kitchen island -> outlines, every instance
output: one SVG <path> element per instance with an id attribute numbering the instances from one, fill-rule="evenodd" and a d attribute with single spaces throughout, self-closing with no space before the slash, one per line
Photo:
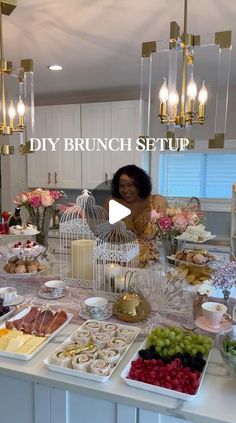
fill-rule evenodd
<path id="1" fill-rule="evenodd" d="M 1 391 L 0 400 L 1 420 L 10 423 L 89 423 L 93 422 L 101 423 L 106 422 L 113 423 L 180 423 L 184 421 L 200 423 L 235 423 L 236 408 L 235 404 L 236 386 L 236 378 L 230 378 L 217 350 L 213 349 L 199 396 L 191 402 L 182 401 L 165 396 L 133 388 L 125 384 L 120 377 L 120 373 L 139 347 L 145 335 L 143 330 L 141 335 L 133 345 L 116 369 L 108 382 L 102 383 L 91 381 L 76 377 L 53 372 L 47 369 L 43 362 L 46 357 L 59 346 L 61 342 L 77 328 L 82 322 L 78 317 L 78 305 L 80 301 L 88 291 L 84 294 L 83 289 L 70 288 L 71 294 L 63 300 L 63 307 L 74 314 L 73 323 L 68 325 L 62 332 L 47 345 L 30 361 L 22 361 L 8 358 L 0 357 L 0 375 Z M 11 281 L 11 286 L 16 286 L 19 293 L 23 294 L 27 303 L 41 304 L 37 292 L 41 284 L 50 277 L 39 276 L 29 279 Z M 58 300 L 49 302 L 54 307 L 61 307 L 62 303 Z M 10 279 L 1 280 L 1 286 L 9 285 Z M 144 328 L 141 321 L 140 327 Z"/>

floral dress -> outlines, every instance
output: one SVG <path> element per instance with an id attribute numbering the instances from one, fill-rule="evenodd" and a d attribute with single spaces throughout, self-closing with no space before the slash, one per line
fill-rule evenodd
<path id="1" fill-rule="evenodd" d="M 157 249 L 156 241 L 157 229 L 157 224 L 154 222 L 152 222 L 151 215 L 152 211 L 161 212 L 165 211 L 167 204 L 166 200 L 162 196 L 156 195 L 150 195 L 149 200 L 146 206 L 138 216 L 132 219 L 132 214 L 122 220 L 125 222 L 127 229 L 135 233 L 138 239 L 140 248 L 139 261 L 139 266 L 144 267 L 153 262 L 159 261 L 159 253 Z"/>

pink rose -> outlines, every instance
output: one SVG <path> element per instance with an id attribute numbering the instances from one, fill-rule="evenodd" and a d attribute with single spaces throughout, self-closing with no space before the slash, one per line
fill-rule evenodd
<path id="1" fill-rule="evenodd" d="M 50 193 L 51 197 L 55 200 L 57 200 L 61 197 L 61 193 L 58 191 L 50 191 Z"/>
<path id="2" fill-rule="evenodd" d="M 36 207 L 36 208 L 40 206 L 41 206 L 42 202 L 41 200 L 41 196 L 39 195 L 33 195 L 35 196 L 31 196 L 29 200 L 29 202 L 32 207 Z"/>
<path id="3" fill-rule="evenodd" d="M 21 200 L 20 195 L 16 195 L 14 202 L 15 205 L 19 206 L 23 205 L 22 204 Z"/>
<path id="4" fill-rule="evenodd" d="M 42 191 L 41 194 L 42 205 L 45 207 L 47 207 L 51 206 L 54 202 L 54 200 L 50 193 L 50 191 Z"/>
<path id="5" fill-rule="evenodd" d="M 150 220 L 152 223 L 156 223 L 159 218 L 160 218 L 161 214 L 159 212 L 158 214 L 156 210 L 152 210 L 150 216 Z"/>
<path id="6" fill-rule="evenodd" d="M 187 226 L 188 226 L 188 222 L 186 218 L 184 216 L 180 215 L 177 215 L 173 217 L 173 228 L 181 232 L 184 232 Z"/>
<path id="7" fill-rule="evenodd" d="M 20 192 L 20 199 L 22 203 L 24 203 L 28 202 L 28 196 L 26 192 L 22 192 L 21 194 Z"/>
<path id="8" fill-rule="evenodd" d="M 162 216 L 164 217 L 160 217 L 159 221 L 159 225 L 162 230 L 170 230 L 172 228 L 173 224 L 172 225 L 172 220 L 171 218 L 167 216 Z"/>

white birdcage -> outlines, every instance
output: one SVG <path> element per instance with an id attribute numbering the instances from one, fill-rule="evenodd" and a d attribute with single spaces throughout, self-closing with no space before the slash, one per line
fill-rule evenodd
<path id="1" fill-rule="evenodd" d="M 103 207 L 96 205 L 95 199 L 91 193 L 87 190 L 83 190 L 81 195 L 76 198 L 76 203 L 65 210 L 61 218 L 59 229 L 60 235 L 60 274 L 61 278 L 75 284 L 83 286 L 89 286 L 89 280 L 91 285 L 94 278 L 93 257 L 93 250 L 94 250 L 96 234 L 108 223 L 108 213 Z"/>
<path id="2" fill-rule="evenodd" d="M 125 288 L 125 275 L 127 271 L 138 267 L 139 255 L 139 245 L 136 237 L 134 233 L 126 229 L 125 222 L 120 222 L 115 225 L 112 225 L 101 233 L 99 235 L 96 241 L 94 251 L 94 265 L 95 269 L 94 290 L 105 292 L 111 294 L 113 293 L 118 294 Z"/>

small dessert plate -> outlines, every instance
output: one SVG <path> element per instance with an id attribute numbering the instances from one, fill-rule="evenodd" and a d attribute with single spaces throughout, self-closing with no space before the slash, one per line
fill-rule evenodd
<path id="1" fill-rule="evenodd" d="M 82 319 L 87 320 L 92 319 L 101 321 L 104 320 L 109 319 L 113 314 L 113 304 L 108 304 L 103 314 L 96 317 L 91 317 L 91 316 L 86 309 L 84 304 L 85 303 L 81 302 L 78 314 Z"/>
<path id="2" fill-rule="evenodd" d="M 13 300 L 11 302 L 7 303 L 4 302 L 4 306 L 15 306 L 20 304 L 24 301 L 24 297 L 21 295 L 17 295 L 17 297 Z"/>
<path id="3" fill-rule="evenodd" d="M 214 328 L 207 326 L 207 324 L 205 318 L 202 316 L 201 316 L 196 319 L 195 323 L 197 327 L 205 331 L 213 333 L 217 333 L 224 329 L 230 328 L 229 327 L 233 324 L 229 321 L 225 321 L 221 322 L 220 326 L 218 328 Z"/>
<path id="4" fill-rule="evenodd" d="M 65 287 L 59 295 L 52 295 L 52 293 L 45 291 L 42 288 L 37 294 L 38 296 L 44 299 L 53 300 L 64 297 L 65 296 L 68 294 L 68 287 Z"/>

